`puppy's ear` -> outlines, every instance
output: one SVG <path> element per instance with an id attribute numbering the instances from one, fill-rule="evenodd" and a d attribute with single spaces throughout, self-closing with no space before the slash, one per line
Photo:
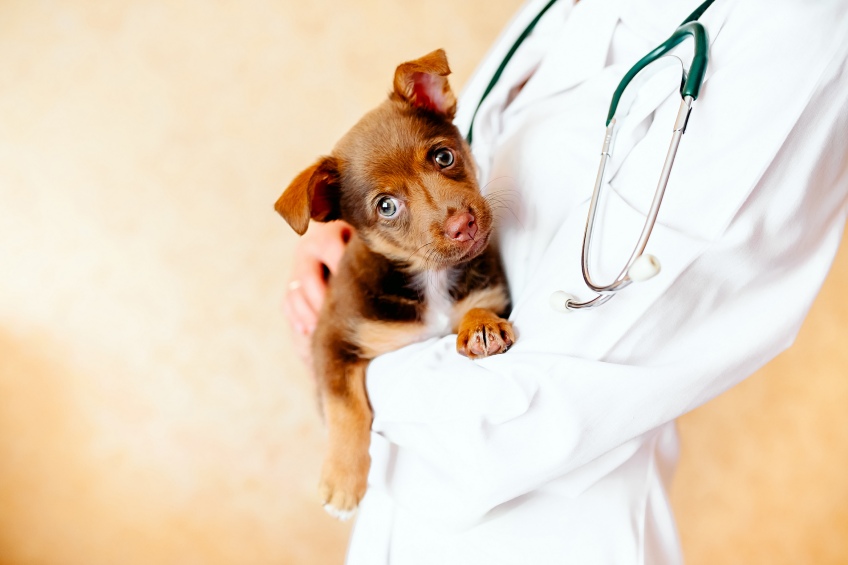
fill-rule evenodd
<path id="1" fill-rule="evenodd" d="M 454 118 L 456 107 L 456 99 L 446 78 L 450 71 L 444 50 L 438 49 L 418 59 L 401 64 L 397 67 L 394 80 L 394 91 L 392 97 L 407 102 L 413 106 L 438 113 L 450 119 Z"/>
<path id="2" fill-rule="evenodd" d="M 307 230 L 310 218 L 315 220 L 325 222 L 340 218 L 340 196 L 339 187 L 340 183 L 336 160 L 332 157 L 323 157 L 317 162 L 299 174 L 291 183 L 276 202 L 275 209 L 289 224 L 298 234 L 303 235 Z"/>

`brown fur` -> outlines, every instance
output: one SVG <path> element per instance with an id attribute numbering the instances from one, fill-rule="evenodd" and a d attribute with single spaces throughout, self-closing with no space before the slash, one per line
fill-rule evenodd
<path id="1" fill-rule="evenodd" d="M 313 357 L 330 441 L 319 490 L 326 507 L 338 513 L 353 511 L 364 493 L 369 465 L 368 450 L 372 414 L 365 391 L 365 373 L 369 361 L 379 355 L 434 335 L 457 332 L 457 351 L 473 359 L 506 351 L 515 339 L 510 323 L 502 318 L 509 309 L 509 296 L 497 254 L 487 243 L 492 231 L 493 215 L 475 180 L 475 170 L 469 147 L 451 121 L 457 104 L 446 78 L 450 71 L 443 51 L 439 50 L 397 67 L 393 91 L 387 100 L 366 115 L 338 142 L 331 155 L 320 159 L 295 178 L 274 207 L 300 235 L 306 231 L 310 218 L 317 221 L 345 220 L 356 228 L 330 285 L 313 339 Z M 394 217 L 380 215 L 381 204 L 388 199 L 397 204 Z M 446 166 L 447 152 L 451 153 L 452 163 Z M 433 323 L 444 319 L 443 328 Z"/>

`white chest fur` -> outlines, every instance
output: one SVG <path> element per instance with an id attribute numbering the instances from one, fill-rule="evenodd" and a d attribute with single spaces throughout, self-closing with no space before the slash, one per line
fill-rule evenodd
<path id="1" fill-rule="evenodd" d="M 454 282 L 454 275 L 451 269 L 427 271 L 417 275 L 416 283 L 423 298 L 425 306 L 425 312 L 423 321 L 426 327 L 426 338 L 445 335 L 451 332 L 451 320 L 454 301 L 450 294 L 450 289 Z"/>

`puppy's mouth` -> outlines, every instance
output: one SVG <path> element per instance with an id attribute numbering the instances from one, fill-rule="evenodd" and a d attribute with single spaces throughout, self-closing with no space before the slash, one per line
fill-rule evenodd
<path id="1" fill-rule="evenodd" d="M 438 251 L 432 252 L 417 253 L 421 248 L 407 259 L 408 263 L 413 257 L 417 256 L 424 261 L 422 262 L 415 261 L 411 263 L 418 266 L 415 268 L 424 269 L 432 269 L 439 270 L 456 266 L 471 260 L 481 254 L 488 244 L 491 232 L 481 234 L 473 240 L 465 242 L 455 242 L 447 248 L 443 248 Z"/>
<path id="2" fill-rule="evenodd" d="M 481 234 L 476 240 L 472 240 L 471 244 L 461 257 L 460 262 L 472 259 L 480 254 L 485 248 L 488 243 L 489 237 L 491 232 Z"/>
<path id="3" fill-rule="evenodd" d="M 488 244 L 491 233 L 492 232 L 488 231 L 484 233 L 478 233 L 475 239 L 464 242 L 453 242 L 451 253 L 445 253 L 442 257 L 442 263 L 446 266 L 454 266 L 468 261 L 476 257 L 481 254 Z"/>

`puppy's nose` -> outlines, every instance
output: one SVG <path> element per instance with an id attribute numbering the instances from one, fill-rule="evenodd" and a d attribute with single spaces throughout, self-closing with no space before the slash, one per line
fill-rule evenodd
<path id="1" fill-rule="evenodd" d="M 445 224 L 445 234 L 450 238 L 459 242 L 463 242 L 473 240 L 477 232 L 478 228 L 475 217 L 471 214 L 467 212 L 452 215 L 448 218 Z"/>

